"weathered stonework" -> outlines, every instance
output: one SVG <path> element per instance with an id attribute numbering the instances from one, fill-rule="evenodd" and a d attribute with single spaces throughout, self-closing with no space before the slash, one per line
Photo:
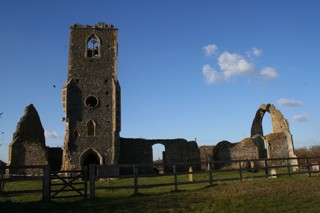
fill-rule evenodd
<path id="1" fill-rule="evenodd" d="M 117 29 L 110 25 L 99 23 L 98 25 L 92 26 L 75 24 L 71 27 L 70 36 L 68 79 L 63 89 L 63 107 L 65 112 L 66 126 L 66 130 L 64 142 L 63 162 L 62 169 L 80 169 L 92 163 L 104 165 L 105 164 L 118 164 L 119 143 L 120 121 L 120 86 L 117 77 L 117 58 L 118 52 L 117 33 Z"/>
<path id="2" fill-rule="evenodd" d="M 212 160 L 212 156 L 213 150 L 215 146 L 201 146 L 199 147 L 200 153 L 201 162 L 210 162 Z"/>
<path id="3" fill-rule="evenodd" d="M 227 141 L 223 141 L 218 143 L 215 147 L 213 151 L 213 160 L 215 161 L 219 161 L 240 160 L 260 159 L 259 150 L 259 141 L 255 141 L 255 139 L 251 138 L 247 138 L 237 143 L 231 143 Z M 219 168 L 225 166 L 225 164 L 215 164 L 215 168 Z M 240 165 L 236 164 L 234 165 L 230 164 L 232 166 L 237 167 Z"/>
<path id="4" fill-rule="evenodd" d="M 231 143 L 227 141 L 223 141 L 217 144 L 213 150 L 212 158 L 217 161 L 240 160 L 253 159 L 276 158 L 295 158 L 292 136 L 289 129 L 289 124 L 280 111 L 276 109 L 274 105 L 268 104 L 262 104 L 257 111 L 251 127 L 251 138 L 244 139 L 238 143 Z M 264 136 L 263 133 L 262 121 L 264 116 L 266 112 L 270 113 L 272 121 L 272 125 L 273 133 Z M 275 161 L 270 164 L 276 165 L 284 163 Z M 296 164 L 296 162 L 292 162 L 292 164 Z"/>
<path id="5" fill-rule="evenodd" d="M 251 137 L 263 137 L 266 147 L 266 153 L 268 158 L 295 158 L 293 141 L 292 136 L 290 132 L 288 121 L 284 117 L 280 111 L 276 109 L 274 105 L 270 104 L 262 104 L 259 108 L 253 121 L 251 131 Z M 270 113 L 272 124 L 273 133 L 263 136 L 262 125 L 262 121 L 263 117 L 266 112 Z"/>
<path id="6" fill-rule="evenodd" d="M 163 157 L 164 172 L 171 172 L 173 164 L 184 163 L 186 165 L 176 165 L 177 171 L 186 172 L 191 165 L 194 171 L 200 169 L 200 161 L 237 160 L 272 158 L 282 158 L 295 157 L 292 136 L 290 132 L 288 123 L 279 110 L 270 104 L 262 104 L 257 111 L 251 127 L 251 137 L 236 143 L 231 143 L 227 141 L 222 141 L 215 146 L 201 147 L 201 153 L 196 141 L 189 142 L 183 139 L 159 139 L 155 140 L 120 138 L 121 122 L 121 102 L 120 98 L 121 92 L 120 85 L 117 78 L 117 62 L 118 52 L 117 29 L 110 25 L 99 23 L 94 26 L 74 24 L 70 27 L 70 38 L 68 72 L 67 81 L 62 90 L 62 100 L 66 123 L 63 152 L 61 148 L 47 148 L 45 144 L 44 131 L 38 114 L 32 104 L 28 106 L 18 125 L 12 141 L 9 146 L 9 166 L 36 165 L 51 165 L 53 170 L 62 170 L 81 169 L 90 164 L 108 165 L 129 164 L 149 164 L 153 163 L 152 146 L 156 144 L 161 144 L 165 146 Z M 271 113 L 273 133 L 263 136 L 262 120 L 266 112 Z M 141 172 L 152 172 L 153 168 L 146 168 Z M 28 174 L 35 173 L 30 170 Z M 20 173 L 26 174 L 26 170 Z"/>
<path id="7" fill-rule="evenodd" d="M 186 165 L 176 165 L 177 171 L 187 172 L 189 167 L 191 166 L 198 171 L 200 168 L 200 164 L 196 165 L 192 164 L 200 162 L 200 151 L 196 142 L 194 141 L 187 141 L 184 139 L 153 139 L 151 140 L 145 139 L 121 138 L 120 143 L 121 150 L 120 153 L 119 164 L 153 164 L 153 155 L 152 146 L 156 144 L 160 144 L 164 145 L 165 149 L 163 153 L 163 158 L 164 172 L 172 172 L 172 166 L 178 163 L 183 163 Z M 153 170 L 153 168 L 145 167 L 142 172 L 149 172 Z"/>
<path id="8" fill-rule="evenodd" d="M 8 166 L 39 165 L 47 165 L 48 151 L 45 145 L 45 141 L 44 130 L 41 123 L 39 116 L 34 106 L 31 104 L 25 108 L 25 112 L 24 116 L 20 120 L 20 121 L 17 125 L 16 132 L 14 133 L 12 142 L 9 145 L 9 157 Z M 13 169 L 9 170 L 9 174 L 36 174 L 40 172 L 40 171 L 33 169 L 22 169 L 18 170 Z"/>

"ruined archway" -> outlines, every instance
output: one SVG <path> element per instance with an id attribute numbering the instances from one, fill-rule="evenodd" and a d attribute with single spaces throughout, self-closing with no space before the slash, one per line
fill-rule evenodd
<path id="1" fill-rule="evenodd" d="M 256 140 L 256 144 L 260 147 L 260 151 L 263 150 L 264 144 L 266 150 L 267 158 L 276 158 L 295 157 L 292 136 L 289 129 L 289 125 L 287 121 L 279 110 L 277 110 L 273 104 L 261 104 L 257 111 L 251 127 L 251 138 L 254 138 Z M 270 113 L 271 119 L 272 131 L 273 132 L 267 135 L 264 135 L 263 130 L 262 121 L 264 116 L 266 112 Z"/>
<path id="2" fill-rule="evenodd" d="M 163 144 L 157 143 L 155 144 L 153 144 L 152 147 L 152 157 L 153 161 L 156 161 L 161 160 L 161 162 L 164 158 L 165 152 L 165 146 Z"/>
<path id="3" fill-rule="evenodd" d="M 266 112 L 270 113 L 271 119 L 272 128 L 272 132 L 275 133 L 287 131 L 289 131 L 289 128 L 287 120 L 283 117 L 282 113 L 278 110 L 277 110 L 273 104 L 261 104 L 259 108 L 256 113 L 255 117 L 252 124 L 251 131 L 251 137 L 252 137 L 258 134 L 264 136 L 262 122 L 264 116 Z"/>

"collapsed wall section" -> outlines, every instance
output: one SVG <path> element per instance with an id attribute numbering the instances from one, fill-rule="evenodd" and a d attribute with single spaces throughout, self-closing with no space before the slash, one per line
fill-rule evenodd
<path id="1" fill-rule="evenodd" d="M 237 143 L 231 143 L 227 141 L 222 141 L 217 144 L 213 150 L 213 161 L 223 161 L 242 160 L 259 159 L 259 147 L 254 138 L 246 138 L 241 141 Z M 238 163 L 234 164 L 219 163 L 215 163 L 214 165 L 215 169 L 218 169 L 225 166 L 231 166 L 236 168 L 240 167 Z"/>
<path id="2" fill-rule="evenodd" d="M 48 165 L 48 150 L 45 145 L 45 141 L 44 130 L 41 123 L 39 115 L 34 106 L 31 104 L 25 108 L 25 112 L 17 125 L 15 133 L 14 133 L 12 142 L 9 145 L 9 153 L 8 166 L 17 166 Z M 38 169 L 10 169 L 8 174 L 34 175 L 41 174 L 39 173 L 43 172 Z"/>

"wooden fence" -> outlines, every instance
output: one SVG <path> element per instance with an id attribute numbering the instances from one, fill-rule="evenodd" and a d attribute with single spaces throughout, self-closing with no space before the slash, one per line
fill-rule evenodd
<path id="1" fill-rule="evenodd" d="M 177 164 L 171 165 L 174 172 L 162 174 L 160 176 L 170 176 L 172 177 L 170 182 L 147 184 L 139 184 L 139 179 L 147 177 L 148 178 L 159 177 L 159 175 L 160 174 L 149 174 L 139 173 L 139 170 L 144 171 L 144 167 L 153 167 L 156 165 L 150 164 L 124 165 L 118 165 L 108 174 L 108 166 L 90 165 L 89 169 L 90 197 L 95 197 L 96 190 L 132 189 L 133 189 L 133 194 L 138 194 L 140 189 L 157 187 L 172 186 L 174 187 L 174 191 L 178 191 L 180 185 L 206 183 L 210 186 L 219 181 L 232 181 L 237 180 L 241 181 L 245 179 L 262 178 L 273 178 L 283 176 L 289 176 L 301 174 L 308 174 L 309 176 L 314 173 L 319 173 L 319 169 L 320 157 L 307 157 L 305 158 L 287 158 L 265 159 L 240 160 L 226 161 L 204 162 L 201 163 L 203 170 L 195 171 L 191 168 L 195 167 L 199 168 L 199 163 L 188 163 L 189 167 L 189 171 L 177 171 L 177 167 L 186 164 Z M 106 186 L 96 186 L 96 180 L 103 178 L 114 178 L 112 177 L 123 178 L 132 178 L 132 184 L 128 185 Z M 131 168 L 132 173 L 123 175 L 119 171 L 123 168 Z M 199 179 L 192 178 L 198 174 L 205 174 L 205 178 Z M 179 181 L 178 176 L 189 176 L 188 180 Z M 225 167 L 217 170 L 214 168 L 221 168 L 220 164 Z"/>
<path id="2" fill-rule="evenodd" d="M 79 197 L 95 197 L 98 190 L 132 189 L 134 194 L 138 194 L 140 189 L 157 187 L 172 186 L 174 191 L 178 191 L 180 186 L 190 184 L 203 184 L 211 186 L 220 181 L 242 180 L 256 178 L 269 178 L 302 174 L 310 175 L 315 173 L 319 173 L 320 157 L 306 157 L 304 158 L 288 158 L 266 159 L 239 160 L 227 161 L 220 161 L 196 163 L 188 163 L 189 170 L 182 171 L 181 168 L 186 168 L 186 164 L 182 163 L 178 163 L 173 165 L 165 165 L 166 167 L 171 166 L 172 172 L 163 174 L 151 173 L 144 173 L 146 167 L 149 172 L 151 168 L 165 166 L 163 165 L 146 164 L 126 165 L 90 165 L 89 170 L 89 187 L 87 181 L 88 171 L 63 171 L 55 172 L 51 171 L 49 166 L 42 166 L 20 167 L 18 169 L 38 169 L 43 172 L 37 176 L 6 175 L 5 171 L 14 167 L 0 167 L 0 196 L 9 196 L 14 194 L 27 193 L 42 193 L 42 200 L 50 200 L 56 198 Z M 5 183 L 20 180 L 42 180 L 42 189 L 18 190 L 10 191 L 6 190 Z M 106 179 L 114 178 L 118 180 L 125 179 L 132 183 L 131 184 L 102 186 L 96 183 L 97 180 Z M 152 178 L 169 177 L 160 182 L 152 183 Z M 148 179 L 147 183 L 142 183 L 142 180 Z M 203 168 L 198 170 L 192 168 Z"/>

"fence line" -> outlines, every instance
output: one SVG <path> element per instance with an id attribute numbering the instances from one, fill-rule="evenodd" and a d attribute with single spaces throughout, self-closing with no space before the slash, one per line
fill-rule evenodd
<path id="1" fill-rule="evenodd" d="M 171 168 L 169 172 L 162 174 L 150 173 L 152 168 L 159 165 L 150 164 L 118 165 L 89 165 L 89 188 L 86 182 L 88 173 L 83 171 L 66 171 L 52 172 L 49 166 L 10 166 L 0 167 L 0 196 L 7 196 L 24 193 L 42 193 L 42 200 L 49 200 L 52 198 L 61 198 L 66 196 L 57 196 L 57 194 L 67 191 L 62 189 L 69 187 L 83 197 L 87 197 L 89 191 L 89 197 L 95 197 L 96 190 L 133 189 L 133 194 L 139 194 L 139 189 L 169 186 L 173 186 L 175 191 L 179 191 L 179 186 L 184 185 L 191 184 L 208 183 L 209 186 L 213 186 L 215 182 L 236 180 L 240 181 L 251 178 L 268 178 L 284 176 L 290 176 L 301 174 L 308 174 L 308 176 L 314 173 L 319 173 L 320 157 L 302 157 L 300 158 L 285 158 L 263 159 L 234 160 L 228 161 L 219 161 L 188 163 L 180 163 L 162 166 L 167 168 Z M 20 180 L 42 180 L 42 189 L 37 189 L 5 191 L 5 182 L 18 181 Z M 108 186 L 104 187 L 100 186 L 96 186 L 96 180 L 106 178 L 132 178 L 133 185 Z M 142 178 L 165 177 L 163 176 L 171 176 L 173 181 L 158 183 L 140 184 L 139 181 Z M 38 174 L 29 176 L 25 174 L 6 174 L 6 171 L 16 169 L 17 172 L 25 169 L 38 169 Z M 68 182 L 60 176 L 58 178 L 56 173 L 66 173 L 71 174 L 75 172 L 80 172 L 80 174 Z M 60 183 L 52 183 L 54 176 L 64 183 L 61 190 L 55 190 L 51 187 Z M 76 185 L 75 180 L 84 179 L 84 188 L 81 189 L 73 187 L 72 184 Z M 184 177 L 189 174 L 189 181 L 179 181 L 179 177 Z M 201 173 L 205 179 L 193 179 L 194 175 L 200 175 Z M 186 170 L 188 167 L 199 169 Z"/>
<path id="2" fill-rule="evenodd" d="M 160 176 L 173 176 L 173 181 L 168 183 L 148 184 L 139 184 L 139 178 L 148 177 L 159 177 L 159 175 L 151 174 L 139 174 L 139 168 L 153 166 L 153 164 L 118 165 L 120 171 L 124 167 L 133 168 L 133 173 L 129 175 L 119 176 L 119 178 L 133 178 L 133 185 L 114 186 L 100 187 L 102 186 L 96 187 L 95 183 L 96 179 L 103 178 L 111 178 L 107 175 L 99 175 L 99 169 L 103 169 L 104 166 L 90 165 L 89 169 L 90 177 L 90 197 L 95 197 L 95 191 L 98 190 L 125 189 L 133 188 L 133 194 L 139 194 L 139 189 L 168 186 L 174 186 L 174 191 L 178 191 L 178 186 L 182 185 L 191 184 L 208 183 L 211 187 L 214 182 L 223 181 L 228 181 L 237 180 L 241 181 L 245 179 L 262 178 L 270 178 L 280 176 L 289 176 L 301 174 L 308 174 L 308 176 L 314 173 L 319 173 L 320 157 L 305 157 L 301 158 L 284 158 L 262 159 L 239 160 L 223 161 L 217 161 L 201 163 L 187 163 L 188 165 L 207 164 L 207 170 L 194 171 L 190 172 L 177 172 L 177 166 L 186 164 L 180 163 L 172 165 L 172 173 L 168 173 Z M 183 181 L 178 182 L 178 176 L 189 174 L 199 174 L 202 173 L 208 173 L 208 178 L 203 180 Z M 227 173 L 230 172 L 237 172 L 239 177 L 223 177 L 221 178 L 217 177 L 219 173 Z M 232 165 L 232 168 L 215 170 L 213 168 L 218 164 L 225 165 Z M 247 162 L 256 164 L 256 167 L 243 167 L 242 163 L 249 163 Z M 244 176 L 244 171 L 258 174 L 256 175 Z M 265 171 L 263 175 L 257 173 L 259 170 Z M 281 173 L 275 173 L 277 168 Z M 235 164 L 239 165 L 235 169 Z M 312 169 L 316 166 L 317 169 Z"/>

